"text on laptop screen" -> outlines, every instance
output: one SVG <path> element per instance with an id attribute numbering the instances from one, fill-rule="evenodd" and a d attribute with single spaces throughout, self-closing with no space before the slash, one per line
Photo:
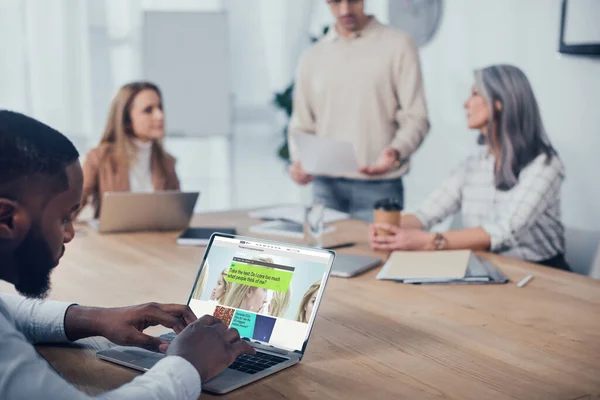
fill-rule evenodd
<path id="1" fill-rule="evenodd" d="M 202 269 L 194 286 L 189 305 L 197 316 L 208 314 L 216 316 L 229 326 L 238 329 L 240 336 L 290 350 L 301 350 L 308 335 L 312 322 L 314 305 L 320 299 L 322 283 L 325 277 L 330 258 L 329 252 L 289 247 L 256 241 L 251 242 L 232 238 L 216 237 L 209 249 Z"/>

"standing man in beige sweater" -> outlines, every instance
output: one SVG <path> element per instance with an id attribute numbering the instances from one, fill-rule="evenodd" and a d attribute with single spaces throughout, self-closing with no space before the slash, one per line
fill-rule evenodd
<path id="1" fill-rule="evenodd" d="M 368 220 L 372 219 L 373 206 L 377 200 L 391 197 L 403 202 L 402 176 L 408 172 L 410 158 L 420 145 L 429 129 L 429 124 L 417 48 L 412 39 L 406 34 L 378 22 L 374 17 L 364 14 L 364 0 L 327 0 L 336 22 L 324 38 L 305 52 L 301 58 L 294 90 L 293 113 L 290 126 L 291 137 L 290 144 L 292 163 L 289 171 L 292 178 L 302 186 L 314 181 L 316 199 L 323 201 L 327 207 L 350 213 L 352 217 Z M 293 138 L 293 132 L 304 132 L 352 143 L 361 169 L 355 173 L 337 176 L 313 176 L 306 173 L 299 161 Z"/>

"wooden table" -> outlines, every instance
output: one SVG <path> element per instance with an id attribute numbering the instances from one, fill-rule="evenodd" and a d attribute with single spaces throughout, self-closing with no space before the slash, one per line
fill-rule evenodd
<path id="1" fill-rule="evenodd" d="M 405 399 L 600 399 L 600 282 L 581 276 L 492 255 L 484 255 L 512 279 L 510 284 L 458 286 L 447 285 L 413 286 L 375 280 L 376 270 L 354 279 L 331 278 L 317 320 L 304 360 L 299 365 L 225 396 L 232 399 Z M 54 273 L 52 298 L 75 301 L 86 305 L 119 306 L 150 301 L 185 302 L 203 254 L 203 249 L 175 245 L 176 233 L 151 233 L 103 235 L 81 228 L 78 237 L 69 246 L 64 260 Z M 134 371 L 97 360 L 90 348 L 40 347 L 39 351 L 64 377 L 88 393 L 96 394 L 119 386 L 137 375 Z M 342 250 L 347 253 L 372 254 L 366 243 L 366 224 L 356 221 L 338 222 L 332 241 L 359 241 L 358 246 Z M 244 234 L 252 223 L 244 211 L 194 216 L 193 226 L 235 226 Z M 536 277 L 524 288 L 518 289 L 514 283 L 530 273 Z"/>

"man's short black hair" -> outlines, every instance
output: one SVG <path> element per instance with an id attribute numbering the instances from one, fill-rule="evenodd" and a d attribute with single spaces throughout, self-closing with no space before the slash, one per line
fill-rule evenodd
<path id="1" fill-rule="evenodd" d="M 79 153 L 71 141 L 58 131 L 34 119 L 19 113 L 4 110 L 0 110 L 0 195 L 6 196 L 11 194 L 16 197 L 19 193 L 11 193 L 16 189 L 11 186 L 24 178 L 32 176 L 46 176 L 58 184 L 55 190 L 62 191 L 68 189 L 68 180 L 65 167 L 79 159 Z"/>

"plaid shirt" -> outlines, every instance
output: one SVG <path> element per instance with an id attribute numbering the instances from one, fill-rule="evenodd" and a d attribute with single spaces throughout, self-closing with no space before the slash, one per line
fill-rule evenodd
<path id="1" fill-rule="evenodd" d="M 521 171 L 518 183 L 509 191 L 501 191 L 496 188 L 494 182 L 495 157 L 489 154 L 486 148 L 465 160 L 458 168 L 414 213 L 427 230 L 447 217 L 460 211 L 464 228 L 480 227 L 488 233 L 491 239 L 491 251 L 507 256 L 532 261 L 542 261 L 564 253 L 565 246 L 564 233 L 560 210 L 560 188 L 565 175 L 563 164 L 556 155 L 547 164 L 545 155 L 540 155 Z"/>

